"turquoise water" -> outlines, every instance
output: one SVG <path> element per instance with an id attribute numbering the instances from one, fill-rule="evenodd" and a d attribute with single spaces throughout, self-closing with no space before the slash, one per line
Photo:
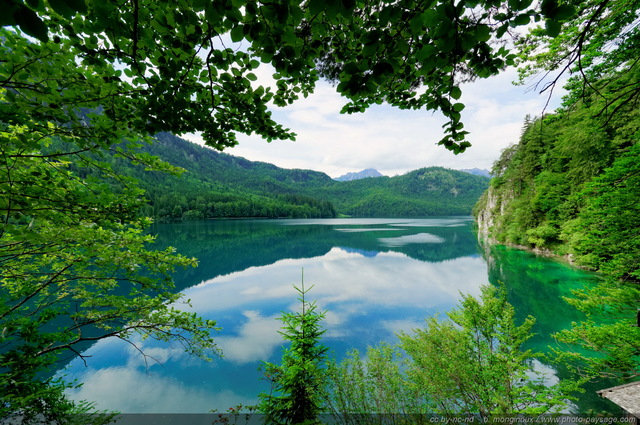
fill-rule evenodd
<path id="1" fill-rule="evenodd" d="M 65 370 L 68 379 L 77 379 L 84 386 L 69 393 L 73 398 L 94 401 L 98 408 L 116 410 L 126 413 L 205 413 L 213 409 L 224 411 L 231 406 L 256 403 L 258 393 L 269 390 L 258 369 L 262 361 L 278 362 L 281 355 L 280 312 L 297 310 L 296 293 L 292 285 L 300 283 L 303 268 L 306 287 L 314 285 L 308 296 L 326 311 L 324 342 L 339 359 L 351 348 L 365 349 L 382 341 L 396 342 L 395 332 L 420 327 L 426 317 L 445 313 L 457 304 L 461 292 L 479 296 L 481 284 L 506 282 L 510 299 L 521 319 L 530 314 L 538 318 L 531 347 L 542 351 L 552 342 L 549 335 L 581 317 L 561 299 L 573 289 L 594 281 L 596 276 L 529 253 L 500 247 L 481 249 L 474 235 L 470 216 L 420 219 L 356 219 L 220 221 L 158 225 L 152 229 L 160 246 L 174 245 L 181 253 L 199 258 L 199 267 L 176 274 L 177 287 L 192 301 L 192 309 L 206 318 L 216 320 L 223 329 L 217 336 L 217 344 L 225 355 L 206 362 L 185 355 L 179 347 L 148 341 L 137 341 L 136 346 L 117 340 L 102 340 L 86 350 L 87 365 L 77 358 Z M 575 404 L 576 411 L 608 408 L 590 392 Z M 566 372 L 547 365 L 539 365 L 551 375 L 562 377 Z"/>

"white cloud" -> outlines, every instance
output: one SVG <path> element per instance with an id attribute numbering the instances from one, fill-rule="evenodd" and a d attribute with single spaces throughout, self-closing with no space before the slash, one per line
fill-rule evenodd
<path id="1" fill-rule="evenodd" d="M 382 245 L 390 247 L 398 247 L 410 244 L 440 243 L 444 243 L 446 240 L 438 236 L 427 233 L 418 233 L 420 234 L 407 235 L 399 237 L 391 238 L 379 238 L 378 240 Z"/>
<path id="2" fill-rule="evenodd" d="M 410 335 L 414 333 L 413 330 L 418 329 L 423 329 L 425 325 L 425 321 L 395 320 L 390 320 L 386 321 L 381 321 L 384 328 L 395 334 L 402 332 Z"/>
<path id="3" fill-rule="evenodd" d="M 436 143 L 441 139 L 444 120 L 440 114 L 427 111 L 398 110 L 387 105 L 374 105 L 363 114 L 343 115 L 338 113 L 347 100 L 337 94 L 331 84 L 320 82 L 315 93 L 285 108 L 273 108 L 274 118 L 297 134 L 297 141 L 274 141 L 270 145 L 256 136 L 239 135 L 240 146 L 229 149 L 228 153 L 254 160 L 269 162 L 284 168 L 300 168 L 322 171 L 334 177 L 367 168 L 375 168 L 387 175 L 403 174 L 418 168 L 437 165 L 457 169 L 475 167 L 489 169 L 504 148 L 518 141 L 525 115 L 535 116 L 554 110 L 559 104 L 563 92 L 557 90 L 547 107 L 548 96 L 525 87 L 511 84 L 518 78 L 514 69 L 496 76 L 464 85 L 462 101 L 467 105 L 462 115 L 466 130 L 470 132 L 468 140 L 474 145 L 463 154 L 455 155 Z M 271 84 L 270 69 L 262 66 L 258 71 L 259 83 Z M 192 136 L 190 140 L 198 140 L 198 136 Z"/>

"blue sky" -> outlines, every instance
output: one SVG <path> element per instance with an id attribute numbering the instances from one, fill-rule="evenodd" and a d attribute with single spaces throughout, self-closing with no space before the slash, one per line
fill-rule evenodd
<path id="1" fill-rule="evenodd" d="M 328 83 L 321 82 L 312 96 L 284 108 L 272 107 L 274 119 L 297 133 L 297 141 L 275 141 L 268 143 L 257 136 L 239 135 L 239 145 L 224 152 L 256 161 L 268 162 L 284 168 L 298 168 L 322 171 L 333 177 L 368 168 L 375 168 L 383 174 L 391 176 L 428 166 L 442 166 L 455 169 L 474 168 L 489 169 L 504 148 L 518 141 L 525 115 L 537 116 L 544 112 L 548 99 L 547 94 L 540 94 L 526 86 L 516 86 L 511 83 L 517 79 L 516 70 L 508 70 L 499 76 L 464 84 L 462 101 L 466 104 L 463 119 L 472 147 L 462 154 L 455 155 L 435 143 L 442 138 L 443 117 L 430 111 L 415 111 L 399 110 L 386 105 L 373 106 L 363 114 L 341 115 L 339 111 L 345 102 Z M 561 102 L 561 93 L 557 89 L 545 111 L 550 113 Z M 260 84 L 269 84 L 271 79 L 269 69 L 260 69 L 258 75 Z M 199 139 L 195 134 L 185 138 L 195 141 Z"/>

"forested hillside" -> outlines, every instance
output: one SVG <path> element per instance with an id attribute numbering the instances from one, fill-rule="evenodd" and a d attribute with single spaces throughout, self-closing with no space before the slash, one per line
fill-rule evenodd
<path id="1" fill-rule="evenodd" d="M 130 174 L 140 181 L 140 185 L 145 191 L 149 202 L 144 213 L 162 220 L 197 219 L 224 217 L 274 217 L 307 218 L 333 217 L 337 214 L 330 202 L 306 195 L 305 187 L 320 187 L 333 182 L 326 174 L 308 170 L 285 170 L 266 163 L 249 161 L 243 158 L 225 154 L 191 143 L 167 133 L 161 133 L 156 136 L 156 142 L 143 148 L 146 152 L 185 170 L 181 175 L 172 175 L 160 172 L 149 173 L 140 168 L 131 168 L 129 164 L 123 162 L 120 172 Z"/>
<path id="2" fill-rule="evenodd" d="M 463 172 L 437 167 L 431 167 L 412 171 L 402 176 L 391 177 L 380 177 L 373 179 L 364 179 L 347 182 L 337 182 L 323 193 L 336 207 L 338 211 L 349 215 L 362 217 L 385 216 L 465 215 L 470 214 L 469 206 L 473 207 L 482 192 L 486 189 L 488 182 L 487 177 L 475 176 Z"/>
<path id="3" fill-rule="evenodd" d="M 597 91 L 590 96 L 541 119 L 526 120 L 520 142 L 504 150 L 500 158 L 494 165 L 492 172 L 495 177 L 476 208 L 481 230 L 500 242 L 545 249 L 561 254 L 569 254 L 580 264 L 621 277 L 627 276 L 640 277 L 638 260 L 640 252 L 640 157 L 640 111 L 636 102 L 610 102 L 612 91 L 624 87 L 637 87 L 640 80 L 637 72 L 601 81 Z"/>
<path id="4" fill-rule="evenodd" d="M 567 301 L 586 314 L 586 319 L 555 335 L 560 343 L 580 345 L 586 350 L 557 351 L 559 358 L 582 376 L 615 378 L 632 381 L 640 375 L 640 351 L 637 344 L 640 333 L 637 325 L 638 303 L 640 296 L 640 124 L 640 111 L 638 105 L 640 73 L 632 67 L 625 72 L 604 77 L 591 86 L 573 86 L 563 108 L 554 114 L 526 122 L 519 143 L 504 150 L 492 171 L 494 177 L 475 209 L 481 233 L 499 242 L 546 250 L 569 257 L 579 265 L 601 272 L 602 281 L 593 287 L 587 285 Z"/>
<path id="5" fill-rule="evenodd" d="M 487 178 L 438 167 L 417 170 L 401 176 L 338 182 L 323 173 L 309 170 L 283 169 L 267 163 L 251 161 L 223 153 L 191 143 L 167 133 L 156 135 L 157 143 L 142 146 L 144 151 L 186 171 L 179 175 L 144 171 L 144 167 L 132 167 L 129 162 L 115 160 L 118 173 L 138 179 L 149 201 L 143 212 L 160 220 L 199 219 L 223 217 L 280 217 L 303 218 L 335 217 L 339 214 L 363 217 L 382 217 L 452 215 L 468 215 L 481 194 L 488 186 Z"/>

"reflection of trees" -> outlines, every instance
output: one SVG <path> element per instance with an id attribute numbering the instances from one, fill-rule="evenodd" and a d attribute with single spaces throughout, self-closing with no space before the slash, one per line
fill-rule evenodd
<path id="1" fill-rule="evenodd" d="M 471 224 L 459 227 L 443 227 L 422 229 L 421 232 L 424 231 L 440 237 L 444 239 L 445 243 L 419 244 L 409 244 L 404 246 L 391 249 L 390 250 L 401 252 L 412 258 L 420 261 L 433 262 L 440 262 L 468 256 L 478 255 L 477 244 L 475 236 L 471 229 Z"/>
<path id="2" fill-rule="evenodd" d="M 215 220 L 209 221 L 157 225 L 151 230 L 157 233 L 157 242 L 163 246 L 172 245 L 182 253 L 199 259 L 199 268 L 182 271 L 174 278 L 179 290 L 219 276 L 245 270 L 251 267 L 263 267 L 284 259 L 298 259 L 322 257 L 335 247 L 371 258 L 378 253 L 399 252 L 417 261 L 436 263 L 474 255 L 478 255 L 476 238 L 469 223 L 459 227 L 405 227 L 380 224 L 360 225 L 337 224 L 333 225 L 306 224 L 302 221 L 290 225 L 291 222 L 271 220 Z M 379 243 L 380 238 L 398 237 L 419 233 L 430 233 L 444 239 L 445 243 L 413 244 L 396 247 L 384 247 Z M 370 327 L 369 318 L 364 317 L 353 320 L 363 320 L 362 324 L 354 322 L 354 327 L 362 330 L 358 337 L 364 339 L 370 344 L 379 343 L 380 331 Z M 378 305 L 376 314 L 380 317 L 387 315 L 395 319 L 395 311 L 387 311 Z M 425 311 L 414 312 L 417 321 L 422 320 Z M 410 313 L 405 312 L 405 318 L 409 320 Z M 359 270 L 353 270 L 353 275 L 357 274 Z M 372 230 L 382 228 L 386 230 Z"/>
<path id="3" fill-rule="evenodd" d="M 283 226 L 276 222 L 262 221 L 228 220 L 220 221 L 186 222 L 174 224 L 162 224 L 153 227 L 152 231 L 157 234 L 156 242 L 161 246 L 173 246 L 182 254 L 196 257 L 199 263 L 199 267 L 180 272 L 176 277 L 177 289 L 181 290 L 205 280 L 254 267 L 265 266 L 286 258 L 308 258 L 325 255 L 333 247 L 327 235 L 331 230 L 326 226 Z"/>
<path id="4" fill-rule="evenodd" d="M 571 297 L 571 291 L 596 282 L 598 278 L 595 274 L 580 270 L 563 263 L 525 251 L 507 247 L 502 245 L 491 245 L 487 243 L 482 246 L 484 256 L 488 265 L 489 281 L 495 285 L 499 282 L 504 282 L 508 291 L 508 301 L 516 309 L 516 323 L 521 323 L 529 314 L 536 318 L 536 323 L 533 329 L 536 335 L 527 343 L 528 347 L 540 352 L 549 353 L 548 346 L 556 344 L 551 334 L 565 328 L 570 328 L 572 321 L 582 320 L 584 315 L 564 301 L 563 297 Z M 586 392 L 580 396 L 576 404 L 579 412 L 585 412 L 587 408 L 611 411 L 611 405 L 596 395 L 595 391 L 608 386 L 601 382 L 596 384 L 585 385 Z M 554 368 L 558 377 L 564 379 L 571 377 L 565 367 L 547 362 L 547 365 Z"/>
<path id="5" fill-rule="evenodd" d="M 416 260 L 430 262 L 439 262 L 477 254 L 476 240 L 469 223 L 459 227 L 388 227 L 392 230 L 352 232 L 336 230 L 348 228 L 366 228 L 367 226 L 301 224 L 289 225 L 276 221 L 220 220 L 216 221 L 188 222 L 173 224 L 159 224 L 151 230 L 157 234 L 157 243 L 161 246 L 173 246 L 182 254 L 198 258 L 200 267 L 182 272 L 175 279 L 180 290 L 204 280 L 254 267 L 269 265 L 283 259 L 311 258 L 326 255 L 334 246 L 370 254 L 380 252 L 400 252 Z M 382 247 L 378 239 L 426 232 L 444 239 L 445 243 L 412 244 L 396 247 Z M 381 228 L 378 223 L 374 228 Z"/>

